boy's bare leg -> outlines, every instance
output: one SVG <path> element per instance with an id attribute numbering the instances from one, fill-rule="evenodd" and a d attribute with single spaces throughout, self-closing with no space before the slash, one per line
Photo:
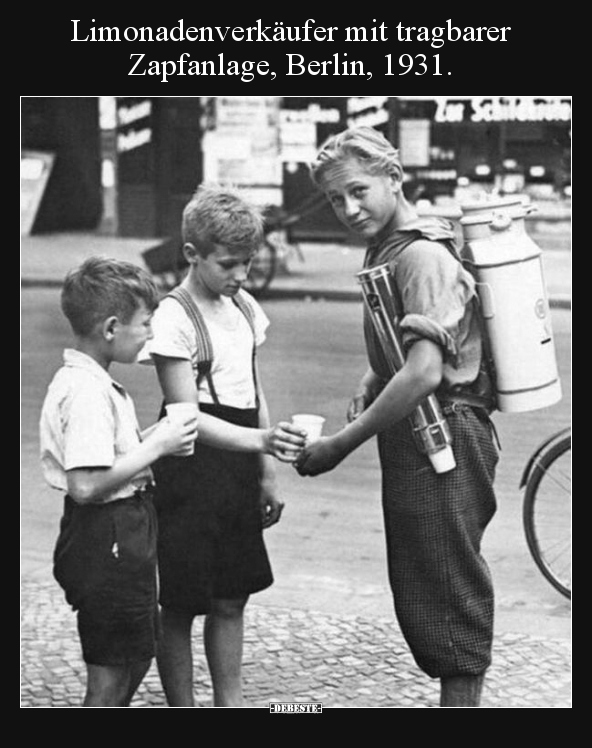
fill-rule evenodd
<path id="1" fill-rule="evenodd" d="M 231 600 L 214 600 L 210 613 L 206 617 L 204 625 L 204 646 L 213 685 L 214 707 L 243 707 L 241 668 L 243 649 L 244 608 L 248 597 Z"/>
<path id="2" fill-rule="evenodd" d="M 153 660 L 150 659 L 134 663 L 130 666 L 129 687 L 124 702 L 124 706 L 129 706 L 133 697 L 149 669 L 152 661 Z"/>
<path id="3" fill-rule="evenodd" d="M 194 616 L 192 614 L 163 608 L 161 612 L 161 635 L 158 646 L 157 655 L 157 662 L 160 678 L 170 707 L 194 707 L 193 686 L 193 662 L 191 636 L 192 625 Z"/>
<path id="4" fill-rule="evenodd" d="M 462 675 L 460 676 L 441 678 L 441 688 L 440 707 L 479 707 L 480 703 L 484 677 L 483 675 Z"/>
<path id="5" fill-rule="evenodd" d="M 127 707 L 126 700 L 130 684 L 130 666 L 103 666 L 87 664 L 87 688 L 82 707 Z"/>

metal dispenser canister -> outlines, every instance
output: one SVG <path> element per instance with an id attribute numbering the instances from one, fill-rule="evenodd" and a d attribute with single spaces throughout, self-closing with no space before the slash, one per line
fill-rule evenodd
<path id="1" fill-rule="evenodd" d="M 399 322 L 399 309 L 390 269 L 387 263 L 360 271 L 356 276 L 361 286 L 365 303 L 391 374 L 395 376 L 405 365 L 405 354 Z M 430 393 L 414 410 L 409 417 L 413 431 L 415 442 L 420 452 L 427 455 L 436 473 L 444 473 L 454 469 L 456 464 L 451 444 L 452 440 L 450 429 L 435 395 Z"/>
<path id="2" fill-rule="evenodd" d="M 460 222 L 463 230 L 464 246 L 461 254 L 465 266 L 475 278 L 489 350 L 495 371 L 498 410 L 504 412 L 524 412 L 549 406 L 559 401 L 562 394 L 558 371 L 542 262 L 541 250 L 527 234 L 524 217 L 532 210 L 525 195 L 510 198 L 497 198 L 461 205 L 463 216 Z"/>

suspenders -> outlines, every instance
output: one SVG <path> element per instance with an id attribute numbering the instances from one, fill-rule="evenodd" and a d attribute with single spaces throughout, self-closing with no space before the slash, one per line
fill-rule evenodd
<path id="1" fill-rule="evenodd" d="M 198 374 L 196 383 L 198 387 L 202 379 L 206 379 L 213 400 L 216 405 L 220 404 L 213 382 L 211 374 L 213 355 L 213 349 L 208 329 L 202 314 L 187 290 L 179 286 L 166 295 L 176 300 L 183 308 L 189 317 L 195 329 L 197 344 L 197 362 Z M 253 309 L 239 291 L 232 299 L 235 304 L 245 317 L 253 334 L 252 365 L 253 380 L 255 388 L 256 400 L 256 406 L 259 407 L 259 400 L 255 365 L 256 355 L 254 317 Z"/>

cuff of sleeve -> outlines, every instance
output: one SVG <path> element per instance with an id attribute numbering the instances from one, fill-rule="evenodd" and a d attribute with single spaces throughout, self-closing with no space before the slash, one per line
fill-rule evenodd
<path id="1" fill-rule="evenodd" d="M 457 355 L 458 351 L 456 343 L 449 333 L 440 325 L 426 316 L 415 314 L 409 314 L 404 317 L 400 324 L 403 335 L 403 342 L 406 349 L 413 343 L 420 339 L 428 339 L 441 346 L 447 355 L 453 357 Z"/>
<path id="2" fill-rule="evenodd" d="M 167 358 L 186 360 L 191 361 L 191 357 L 190 353 L 184 350 L 173 348 L 167 349 L 166 347 L 162 347 L 156 350 L 150 350 L 149 354 L 138 358 L 138 364 L 154 365 L 154 356 L 159 356 Z"/>

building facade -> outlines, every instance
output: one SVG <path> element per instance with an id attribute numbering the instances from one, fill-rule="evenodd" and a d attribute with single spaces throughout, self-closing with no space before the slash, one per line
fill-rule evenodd
<path id="1" fill-rule="evenodd" d="M 23 97 L 21 112 L 21 151 L 51 155 L 53 165 L 32 224 L 33 232 L 86 229 L 119 236 L 166 237 L 178 233 L 182 208 L 202 180 L 239 185 L 259 205 L 278 205 L 301 216 L 291 230 L 297 238 L 316 240 L 345 238 L 327 203 L 314 192 L 306 166 L 323 140 L 350 125 L 369 125 L 382 131 L 399 149 L 408 178 L 403 188 L 412 200 L 444 205 L 479 191 L 528 192 L 538 201 L 558 202 L 570 195 L 571 139 L 571 97 L 242 97 Z"/>

